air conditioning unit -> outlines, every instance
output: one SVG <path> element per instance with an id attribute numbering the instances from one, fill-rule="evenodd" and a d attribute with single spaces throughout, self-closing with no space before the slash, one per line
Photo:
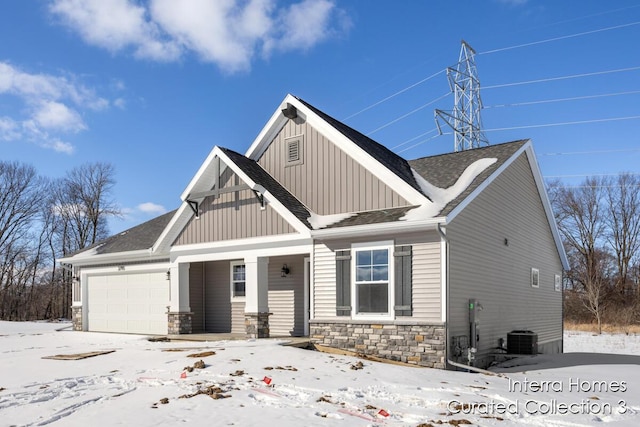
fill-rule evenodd
<path id="1" fill-rule="evenodd" d="M 538 338 L 537 334 L 531 331 L 523 330 L 515 330 L 507 333 L 507 352 L 510 354 L 519 354 L 534 355 L 538 353 Z"/>

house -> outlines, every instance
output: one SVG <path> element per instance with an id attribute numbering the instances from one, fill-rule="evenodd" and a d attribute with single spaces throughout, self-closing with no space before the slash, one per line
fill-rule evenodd
<path id="1" fill-rule="evenodd" d="M 530 140 L 524 140 L 408 161 L 295 96 L 287 96 L 244 155 L 216 145 L 185 189 L 178 209 L 105 240 L 101 243 L 59 261 L 73 267 L 73 323 L 76 330 L 148 334 L 237 333 L 253 338 L 307 335 L 315 343 L 425 366 L 443 368 L 458 364 L 486 366 L 518 336 L 514 331 L 524 331 L 530 350 L 546 353 L 562 352 L 562 311 L 561 276 L 568 265 Z"/>

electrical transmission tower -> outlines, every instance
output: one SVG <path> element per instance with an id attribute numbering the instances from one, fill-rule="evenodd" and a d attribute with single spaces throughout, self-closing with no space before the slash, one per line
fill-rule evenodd
<path id="1" fill-rule="evenodd" d="M 460 151 L 490 144 L 482 132 L 481 114 L 482 104 L 480 93 L 480 84 L 474 58 L 475 50 L 463 40 L 458 63 L 456 67 L 447 67 L 447 75 L 450 87 L 455 97 L 454 109 L 450 111 L 435 109 L 435 120 L 438 131 L 442 135 L 439 119 L 443 120 L 454 132 L 454 151 Z"/>

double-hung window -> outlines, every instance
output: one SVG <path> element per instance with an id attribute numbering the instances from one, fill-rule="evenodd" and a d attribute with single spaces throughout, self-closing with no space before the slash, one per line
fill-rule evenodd
<path id="1" fill-rule="evenodd" d="M 353 294 L 355 298 L 355 315 L 384 317 L 392 315 L 393 300 L 392 283 L 393 271 L 392 254 L 393 242 L 386 243 L 363 245 L 353 245 L 353 254 L 352 258 L 354 277 Z"/>
<path id="2" fill-rule="evenodd" d="M 245 294 L 246 274 L 245 265 L 242 261 L 231 262 L 231 299 L 244 299 L 246 292 Z"/>

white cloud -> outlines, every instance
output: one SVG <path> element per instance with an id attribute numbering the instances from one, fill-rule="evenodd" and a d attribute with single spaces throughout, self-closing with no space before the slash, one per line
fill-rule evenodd
<path id="1" fill-rule="evenodd" d="M 151 0 L 144 1 L 122 0 L 51 0 L 49 9 L 65 25 L 80 35 L 85 42 L 115 52 L 130 50 L 137 57 L 160 61 L 177 61 L 187 52 L 193 52 L 203 61 L 217 64 L 224 71 L 235 72 L 249 69 L 253 58 L 258 52 L 267 55 L 275 51 L 307 50 L 331 36 L 346 31 L 349 26 L 343 12 L 337 8 L 332 0 L 305 0 L 278 9 L 276 0 Z"/>
<path id="2" fill-rule="evenodd" d="M 63 104 L 55 101 L 42 101 L 38 106 L 33 116 L 38 125 L 44 129 L 59 130 L 73 132 L 78 132 L 86 129 L 86 126 L 77 112 Z"/>
<path id="3" fill-rule="evenodd" d="M 129 47 L 133 47 L 136 56 L 163 61 L 177 59 L 180 55 L 180 51 L 173 41 L 164 42 L 161 38 L 160 31 L 154 23 L 147 20 L 145 9 L 128 0 L 55 0 L 51 2 L 50 9 L 55 15 L 61 18 L 63 23 L 78 32 L 87 43 L 108 49 L 113 52 Z"/>
<path id="4" fill-rule="evenodd" d="M 108 100 L 97 95 L 93 89 L 77 82 L 73 75 L 59 76 L 26 72 L 8 62 L 0 62 L 0 96 L 12 97 L 23 104 L 23 108 L 15 108 L 16 117 L 0 117 L 0 140 L 27 140 L 49 149 L 68 154 L 73 153 L 73 144 L 60 140 L 59 133 L 77 133 L 88 129 L 79 110 L 88 110 L 99 111 L 108 108 L 110 104 Z"/>
<path id="5" fill-rule="evenodd" d="M 146 203 L 139 204 L 137 208 L 139 210 L 145 213 L 154 214 L 162 214 L 166 212 L 167 212 L 166 208 L 161 205 L 156 204 L 151 202 L 144 202 Z"/>

